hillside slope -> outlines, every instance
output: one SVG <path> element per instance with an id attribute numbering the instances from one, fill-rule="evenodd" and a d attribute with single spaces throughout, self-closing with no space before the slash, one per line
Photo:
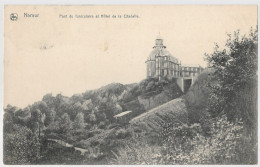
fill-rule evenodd
<path id="1" fill-rule="evenodd" d="M 130 122 L 131 125 L 134 126 L 151 131 L 158 131 L 162 130 L 163 125 L 165 122 L 172 121 L 177 123 L 175 124 L 189 124 L 193 121 L 198 123 L 199 118 L 197 117 L 201 117 L 203 113 L 201 113 L 199 109 L 204 108 L 207 104 L 207 100 L 209 96 L 209 90 L 207 87 L 209 76 L 212 71 L 213 70 L 207 69 L 195 78 L 194 84 L 189 88 L 186 94 L 179 98 L 174 99 L 170 101 L 156 107 L 132 119 Z"/>
<path id="2" fill-rule="evenodd" d="M 122 107 L 124 111 L 129 110 L 133 111 L 133 115 L 136 116 L 141 114 L 142 113 L 146 112 L 151 109 L 161 105 L 173 99 L 180 97 L 182 93 L 180 89 L 177 85 L 176 80 L 159 80 L 154 78 L 150 78 L 144 80 L 137 84 L 130 90 L 126 93 L 124 95 L 122 99 L 119 103 Z"/>
<path id="3" fill-rule="evenodd" d="M 198 75 L 194 81 L 193 85 L 192 85 L 184 96 L 184 98 L 189 106 L 194 105 L 200 106 L 201 105 L 207 105 L 207 100 L 209 97 L 210 89 L 209 91 L 208 84 L 209 82 L 213 82 L 211 81 L 209 81 L 209 77 L 211 74 L 213 70 L 211 69 L 204 69 L 204 71 L 199 75 Z"/>
<path id="4" fill-rule="evenodd" d="M 206 122 L 202 122 L 202 120 L 206 121 L 208 119 L 204 119 L 210 116 L 208 112 L 206 112 L 206 108 L 208 105 L 208 100 L 210 96 L 210 90 L 208 86 L 209 82 L 211 85 L 215 82 L 211 80 L 210 79 L 210 75 L 212 74 L 213 70 L 211 69 L 204 69 L 204 70 L 201 74 L 196 77 L 196 79 L 193 84 L 189 89 L 185 95 L 183 95 L 183 99 L 185 99 L 186 107 L 187 107 L 188 117 L 189 123 L 199 123 L 203 124 Z"/>
<path id="5" fill-rule="evenodd" d="M 160 132 L 166 122 L 171 121 L 176 123 L 176 125 L 179 124 L 186 124 L 188 120 L 187 119 L 187 114 L 186 105 L 184 99 L 180 98 L 177 98 L 155 108 L 150 110 L 149 111 L 138 116 L 134 118 L 130 121 L 130 125 L 132 126 L 139 127 L 143 130 L 156 132 Z"/>

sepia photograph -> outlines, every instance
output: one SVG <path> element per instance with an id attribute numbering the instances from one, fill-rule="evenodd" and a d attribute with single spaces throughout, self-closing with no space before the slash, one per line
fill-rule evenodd
<path id="1" fill-rule="evenodd" d="M 258 5 L 253 5 L 4 5 L 4 24 L 3 89 L 3 121 L 2 163 L 6 165 L 258 165 Z"/>

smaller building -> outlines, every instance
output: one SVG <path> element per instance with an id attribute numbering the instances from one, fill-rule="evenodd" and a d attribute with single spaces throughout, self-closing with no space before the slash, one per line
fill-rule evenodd
<path id="1" fill-rule="evenodd" d="M 180 73 L 181 77 L 192 77 L 196 76 L 196 75 L 201 73 L 203 70 L 203 69 L 200 65 L 196 65 L 196 64 L 194 65 L 181 65 L 181 68 Z"/>
<path id="2" fill-rule="evenodd" d="M 115 118 L 117 123 L 128 123 L 131 118 L 131 115 L 132 111 L 125 111 L 123 112 L 118 114 L 113 117 Z"/>

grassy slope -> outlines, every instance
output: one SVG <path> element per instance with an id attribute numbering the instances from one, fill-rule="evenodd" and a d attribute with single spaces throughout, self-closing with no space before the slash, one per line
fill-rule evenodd
<path id="1" fill-rule="evenodd" d="M 166 103 L 138 116 L 134 118 L 130 121 L 130 125 L 133 127 L 138 127 L 143 130 L 148 131 L 156 132 L 160 132 L 165 123 L 169 121 L 176 122 L 176 124 L 186 124 L 187 122 L 187 114 L 185 101 L 181 98 L 177 98 Z"/>

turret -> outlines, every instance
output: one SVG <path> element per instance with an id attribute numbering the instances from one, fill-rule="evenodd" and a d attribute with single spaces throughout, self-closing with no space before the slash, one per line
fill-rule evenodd
<path id="1" fill-rule="evenodd" d="M 161 48 L 165 48 L 167 47 L 163 45 L 163 40 L 160 35 L 160 32 L 159 34 L 155 40 L 155 46 L 153 48 L 159 47 Z"/>

